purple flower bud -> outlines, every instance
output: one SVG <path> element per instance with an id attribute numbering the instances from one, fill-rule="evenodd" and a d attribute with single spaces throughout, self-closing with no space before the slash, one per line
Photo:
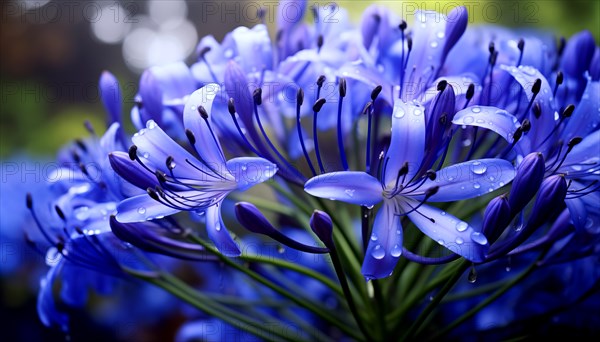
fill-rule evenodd
<path id="1" fill-rule="evenodd" d="M 163 107 L 162 103 L 163 93 L 159 83 L 155 76 L 151 70 L 145 70 L 140 79 L 139 92 L 142 99 L 143 106 L 140 113 L 144 124 L 147 120 L 153 119 L 160 126 L 162 122 L 162 113 Z"/>
<path id="2" fill-rule="evenodd" d="M 240 202 L 235 205 L 235 212 L 238 220 L 245 228 L 254 233 L 260 234 L 268 236 L 282 244 L 300 251 L 310 253 L 321 254 L 328 253 L 328 249 L 324 248 L 309 246 L 296 241 L 288 237 L 275 228 L 264 216 L 257 207 L 250 203 L 246 202 Z"/>
<path id="3" fill-rule="evenodd" d="M 545 220 L 558 212 L 562 208 L 567 191 L 567 184 L 563 175 L 553 175 L 543 180 L 539 188 L 538 196 L 537 197 L 527 224 L 527 226 L 531 226 L 536 227 L 544 223 Z"/>
<path id="4" fill-rule="evenodd" d="M 323 211 L 315 210 L 312 215 L 310 219 L 310 225 L 313 231 L 322 242 L 328 247 L 333 246 L 333 236 L 332 238 L 333 226 L 332 221 L 329 215 Z"/>
<path id="5" fill-rule="evenodd" d="M 561 61 L 561 69 L 569 76 L 577 78 L 581 78 L 586 70 L 588 70 L 596 48 L 593 35 L 589 31 L 585 30 L 572 36 L 567 43 Z"/>
<path id="6" fill-rule="evenodd" d="M 483 226 L 483 234 L 488 237 L 488 240 L 492 243 L 497 240 L 508 225 L 509 225 L 512 218 L 511 209 L 506 195 L 500 195 L 489 202 L 484 213 Z"/>
<path id="7" fill-rule="evenodd" d="M 592 81 L 596 82 L 600 80 L 600 47 L 596 47 L 590 66 L 590 75 L 592 79 Z"/>
<path id="8" fill-rule="evenodd" d="M 109 114 L 110 123 L 117 122 L 121 122 L 121 113 L 122 99 L 121 92 L 118 81 L 114 75 L 107 71 L 104 71 L 101 75 L 99 82 L 99 88 L 103 104 Z"/>
<path id="9" fill-rule="evenodd" d="M 543 179 L 545 170 L 545 162 L 542 154 L 537 151 L 526 156 L 522 161 L 517 170 L 516 175 L 513 181 L 512 189 L 509 196 L 509 204 L 513 214 L 514 215 L 522 210 L 533 197 L 536 193 Z"/>

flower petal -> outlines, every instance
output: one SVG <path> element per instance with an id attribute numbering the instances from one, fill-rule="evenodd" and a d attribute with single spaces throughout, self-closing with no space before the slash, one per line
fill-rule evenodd
<path id="1" fill-rule="evenodd" d="M 473 262 L 483 262 L 489 246 L 486 237 L 481 233 L 476 231 L 467 223 L 437 208 L 426 205 L 421 205 L 417 210 L 407 215 L 415 225 L 424 233 L 441 245 Z M 404 212 L 408 212 L 417 206 L 420 202 L 409 200 L 404 202 L 400 202 L 401 207 Z"/>
<path id="2" fill-rule="evenodd" d="M 485 128 L 493 131 L 510 143 L 513 143 L 513 136 L 517 128 L 521 126 L 516 117 L 504 110 L 496 107 L 488 106 L 474 106 L 463 109 L 456 114 L 452 122 L 457 125 L 473 126 Z"/>
<path id="3" fill-rule="evenodd" d="M 235 257 L 241 255 L 241 253 L 236 242 L 233 240 L 223 222 L 221 215 L 221 211 L 220 207 L 222 202 L 218 202 L 218 203 L 206 209 L 206 229 L 209 237 L 212 241 L 217 249 L 224 255 L 231 257 Z"/>
<path id="4" fill-rule="evenodd" d="M 312 178 L 307 181 L 305 185 L 305 191 L 314 196 L 333 200 L 337 200 L 358 205 L 372 206 L 380 202 L 383 198 L 381 184 L 376 178 L 364 172 L 354 171 L 343 171 L 339 172 L 333 172 L 320 175 Z"/>
<path id="5" fill-rule="evenodd" d="M 424 156 L 425 142 L 425 122 L 424 107 L 416 104 L 408 103 L 399 100 L 394 103 L 394 107 L 392 117 L 392 129 L 390 146 L 386 156 L 389 158 L 385 172 L 384 184 L 388 187 L 393 187 L 398 173 L 404 162 L 408 162 L 408 170 L 407 179 L 411 179 L 419 169 Z"/>
<path id="6" fill-rule="evenodd" d="M 211 167 L 219 168 L 225 164 L 224 156 L 216 134 L 213 130 L 215 128 L 210 125 L 212 121 L 211 114 L 213 102 L 220 89 L 219 85 L 211 83 L 192 93 L 187 101 L 185 106 L 183 119 L 185 128 L 190 130 L 195 135 L 195 146 L 196 150 L 204 162 L 208 163 Z M 203 107 L 208 115 L 206 119 L 202 118 L 199 112 L 199 107 Z"/>
<path id="7" fill-rule="evenodd" d="M 435 186 L 439 186 L 437 193 L 429 198 L 428 201 L 435 202 L 446 202 L 467 199 L 477 197 L 488 193 L 502 187 L 512 181 L 516 172 L 512 164 L 508 161 L 501 159 L 479 159 L 453 165 L 440 170 L 436 174 L 436 180 L 428 180 L 419 188 L 423 191 L 415 191 L 413 198 L 419 199 L 423 199 L 425 191 L 431 187 Z"/>
<path id="8" fill-rule="evenodd" d="M 277 171 L 277 166 L 264 158 L 254 157 L 239 157 L 227 161 L 227 168 L 231 174 L 235 177 L 238 185 L 238 190 L 242 191 L 246 190 L 255 185 L 263 182 L 273 177 Z"/>
<path id="9" fill-rule="evenodd" d="M 376 215 L 372 232 L 366 252 L 361 271 L 367 280 L 383 278 L 390 276 L 393 271 L 402 252 L 403 233 L 400 218 L 397 214 L 396 206 L 397 204 L 395 200 L 385 200 L 383 206 Z"/>
<path id="10" fill-rule="evenodd" d="M 156 201 L 146 194 L 124 199 L 117 207 L 117 213 L 116 218 L 118 221 L 123 223 L 144 221 L 163 216 L 173 215 L 181 210 L 168 207 Z"/>
<path id="11" fill-rule="evenodd" d="M 562 136 L 563 140 L 567 141 L 575 136 L 579 136 L 583 137 L 587 134 L 597 129 L 600 124 L 600 82 L 597 81 L 593 82 L 588 79 L 588 83 L 583 94 L 580 102 L 576 106 L 571 118 L 569 118 Z"/>

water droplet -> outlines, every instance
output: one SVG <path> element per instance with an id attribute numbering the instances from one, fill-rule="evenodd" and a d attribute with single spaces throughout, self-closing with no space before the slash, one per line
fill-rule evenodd
<path id="1" fill-rule="evenodd" d="M 101 231 L 100 230 L 96 230 L 93 232 L 97 235 L 101 233 Z"/>
<path id="2" fill-rule="evenodd" d="M 502 187 L 506 184 L 503 182 L 499 182 L 499 186 Z"/>
<path id="3" fill-rule="evenodd" d="M 177 164 L 173 161 L 172 160 L 169 166 L 172 170 L 173 169 L 175 168 Z"/>
<path id="4" fill-rule="evenodd" d="M 401 235 L 402 233 L 403 232 L 399 229 L 397 229 L 396 232 L 397 235 Z"/>
<path id="5" fill-rule="evenodd" d="M 137 211 L 138 213 L 138 214 L 142 215 L 146 213 L 146 209 L 144 207 L 140 207 L 140 209 L 139 207 Z"/>
<path id="6" fill-rule="evenodd" d="M 455 242 L 459 245 L 463 244 L 464 242 L 464 240 L 462 238 L 458 237 L 455 239 Z"/>
<path id="7" fill-rule="evenodd" d="M 233 52 L 232 49 L 227 49 L 224 53 L 224 57 L 227 58 L 231 58 L 233 56 Z"/>
<path id="8" fill-rule="evenodd" d="M 477 123 L 483 124 L 484 122 L 485 124 L 485 120 L 481 119 L 477 119 Z"/>
<path id="9" fill-rule="evenodd" d="M 422 114 L 422 110 L 418 109 L 414 109 L 413 114 L 416 116 L 418 116 Z"/>
<path id="10" fill-rule="evenodd" d="M 143 158 L 148 159 L 149 157 L 149 153 L 148 152 L 144 152 L 142 155 Z"/>
<path id="11" fill-rule="evenodd" d="M 221 226 L 220 223 L 216 223 L 215 228 L 216 231 L 220 231 L 221 230 Z"/>
<path id="12" fill-rule="evenodd" d="M 488 192 L 493 192 L 494 190 L 494 188 L 490 187 L 489 189 L 488 187 Z"/>
<path id="13" fill-rule="evenodd" d="M 473 188 L 478 189 L 482 186 L 478 183 L 476 182 L 474 183 L 473 184 Z"/>
<path id="14" fill-rule="evenodd" d="M 481 112 L 481 108 L 477 106 L 474 107 L 470 110 L 474 113 L 479 113 Z"/>
<path id="15" fill-rule="evenodd" d="M 381 259 L 385 256 L 385 252 L 381 247 L 381 245 L 377 245 L 374 249 L 371 254 L 372 254 L 373 258 L 380 260 Z"/>
<path id="16" fill-rule="evenodd" d="M 466 139 L 462 141 L 462 145 L 463 147 L 467 147 L 471 145 L 471 143 L 472 143 L 470 139 Z"/>
<path id="17" fill-rule="evenodd" d="M 472 266 L 470 270 L 468 275 L 468 279 L 469 283 L 475 283 L 477 280 L 477 273 L 474 266 Z"/>
<path id="18" fill-rule="evenodd" d="M 156 124 L 154 120 L 149 120 L 146 125 L 147 129 L 151 130 L 155 128 L 156 126 Z"/>
<path id="19" fill-rule="evenodd" d="M 432 41 L 434 42 L 431 42 L 430 46 L 432 47 L 430 48 L 435 48 L 439 45 L 438 44 L 436 41 Z"/>
<path id="20" fill-rule="evenodd" d="M 279 254 L 283 254 L 285 252 L 285 248 L 281 245 L 278 245 L 277 247 L 277 251 Z"/>
<path id="21" fill-rule="evenodd" d="M 355 190 L 353 189 L 346 189 L 345 192 L 348 196 L 349 197 L 353 197 L 354 195 Z"/>
<path id="22" fill-rule="evenodd" d="M 468 125 L 469 124 L 473 123 L 474 122 L 474 118 L 471 116 L 467 116 L 463 118 L 463 123 Z"/>
<path id="23" fill-rule="evenodd" d="M 506 272 L 510 272 L 511 271 L 511 267 L 510 266 L 506 266 L 505 269 Z"/>
<path id="24" fill-rule="evenodd" d="M 478 232 L 473 232 L 471 235 L 471 239 L 476 243 L 480 245 L 486 245 L 488 242 L 486 237 L 482 234 Z"/>
<path id="25" fill-rule="evenodd" d="M 447 215 L 446 214 L 445 210 L 444 212 L 443 210 L 440 214 L 443 216 Z"/>
<path id="26" fill-rule="evenodd" d="M 460 232 L 464 232 L 468 228 L 468 224 L 466 222 L 462 221 L 459 221 L 456 226 L 456 230 Z"/>
<path id="27" fill-rule="evenodd" d="M 441 31 L 440 31 L 435 35 L 440 39 L 441 39 L 445 37 L 445 32 Z"/>
<path id="28" fill-rule="evenodd" d="M 395 118 L 401 118 L 405 116 L 405 111 L 403 109 L 400 109 L 396 110 L 396 111 L 394 115 Z"/>
<path id="29" fill-rule="evenodd" d="M 398 245 L 396 244 L 393 248 L 390 254 L 391 254 L 392 257 L 398 257 L 400 256 L 402 252 L 402 248 Z"/>
<path id="30" fill-rule="evenodd" d="M 246 165 L 242 165 L 241 168 L 242 171 L 246 171 L 247 170 L 247 166 Z"/>
<path id="31" fill-rule="evenodd" d="M 437 241 L 437 243 L 443 246 L 445 243 L 442 239 L 441 239 Z"/>
<path id="32" fill-rule="evenodd" d="M 377 241 L 378 238 L 377 237 L 374 233 L 371 235 L 371 240 L 373 241 Z"/>
<path id="33" fill-rule="evenodd" d="M 478 161 L 474 162 L 473 161 L 471 171 L 475 174 L 481 175 L 485 173 L 487 170 L 487 166 L 484 164 Z"/>

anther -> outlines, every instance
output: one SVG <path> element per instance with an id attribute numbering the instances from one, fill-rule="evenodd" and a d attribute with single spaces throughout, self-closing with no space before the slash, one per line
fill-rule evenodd
<path id="1" fill-rule="evenodd" d="M 523 49 L 524 51 L 525 41 L 521 38 L 518 43 L 517 46 L 518 48 L 522 53 Z"/>
<path id="2" fill-rule="evenodd" d="M 539 119 L 541 117 L 542 111 L 541 105 L 537 102 L 533 105 L 532 111 L 536 119 Z"/>
<path id="3" fill-rule="evenodd" d="M 403 19 L 399 25 L 399 29 L 402 31 L 405 31 L 407 27 L 407 24 Z"/>
<path id="4" fill-rule="evenodd" d="M 431 180 L 435 180 L 437 176 L 437 173 L 433 170 L 427 170 L 426 173 L 427 178 Z"/>
<path id="5" fill-rule="evenodd" d="M 319 52 L 321 48 L 323 46 L 324 40 L 323 36 L 321 35 L 319 35 L 317 41 L 317 48 Z"/>
<path id="6" fill-rule="evenodd" d="M 159 170 L 156 170 L 155 173 L 155 175 L 157 179 L 161 184 L 166 182 L 167 181 L 165 173 Z"/>
<path id="7" fill-rule="evenodd" d="M 313 106 L 313 111 L 315 112 L 319 112 L 322 108 L 323 106 L 326 102 L 325 98 L 321 98 L 317 100 Z"/>
<path id="8" fill-rule="evenodd" d="M 472 99 L 474 95 L 475 91 L 475 86 L 472 82 L 468 87 L 467 91 L 465 96 L 468 101 Z"/>
<path id="9" fill-rule="evenodd" d="M 155 190 L 150 187 L 148 187 L 147 190 L 148 195 L 154 200 L 157 201 L 159 201 L 159 196 Z"/>
<path id="10" fill-rule="evenodd" d="M 446 80 L 441 80 L 437 85 L 437 91 L 444 91 L 448 84 Z"/>
<path id="11" fill-rule="evenodd" d="M 75 139 L 75 142 L 79 148 L 85 152 L 87 152 L 87 147 L 84 142 L 80 139 Z"/>
<path id="12" fill-rule="evenodd" d="M 529 120 L 528 119 L 524 119 L 521 125 L 523 132 L 524 133 L 528 133 L 531 128 L 531 124 Z"/>
<path id="13" fill-rule="evenodd" d="M 253 99 L 256 105 L 259 106 L 262 104 L 262 89 L 260 88 L 258 88 L 253 91 Z"/>
<path id="14" fill-rule="evenodd" d="M 174 169 L 174 165 L 173 164 L 174 158 L 172 156 L 168 156 L 165 161 L 167 169 L 171 170 Z"/>
<path id="15" fill-rule="evenodd" d="M 372 90 L 371 95 L 371 100 L 374 101 L 375 101 L 378 96 L 382 90 L 382 86 L 380 85 L 378 85 Z"/>
<path id="16" fill-rule="evenodd" d="M 427 198 L 429 198 L 434 195 L 439 191 L 439 186 L 435 186 L 428 188 L 425 192 L 426 199 Z"/>
<path id="17" fill-rule="evenodd" d="M 191 145 L 195 145 L 196 141 L 195 135 L 194 134 L 191 130 L 187 129 L 186 128 L 185 133 L 187 138 Z"/>
<path id="18" fill-rule="evenodd" d="M 322 87 L 326 79 L 326 76 L 322 75 L 320 75 L 317 80 L 317 85 L 319 88 Z"/>
<path id="19" fill-rule="evenodd" d="M 33 202 L 32 201 L 32 197 L 31 193 L 27 193 L 26 196 L 26 205 L 28 209 L 32 209 Z"/>
<path id="20" fill-rule="evenodd" d="M 346 96 L 346 91 L 347 87 L 345 78 L 340 78 L 339 81 L 339 94 L 342 98 Z"/>
<path id="21" fill-rule="evenodd" d="M 211 47 L 210 46 L 206 46 L 200 50 L 199 53 L 199 58 L 202 59 L 205 57 L 206 53 L 209 53 L 207 52 L 211 51 Z"/>
<path id="22" fill-rule="evenodd" d="M 61 220 L 66 221 L 66 217 L 64 213 L 61 208 L 57 205 L 56 204 L 54 208 L 56 212 L 61 219 Z"/>
<path id="23" fill-rule="evenodd" d="M 204 107 L 202 106 L 198 106 L 198 112 L 203 119 L 206 120 L 208 119 L 208 113 Z"/>
<path id="24" fill-rule="evenodd" d="M 132 161 L 137 159 L 137 151 L 138 149 L 136 145 L 133 145 L 129 147 L 128 153 L 129 157 Z"/>
<path id="25" fill-rule="evenodd" d="M 228 110 L 230 114 L 230 115 L 234 116 L 236 112 L 234 101 L 234 99 L 233 98 L 229 98 L 228 103 Z"/>
<path id="26" fill-rule="evenodd" d="M 575 146 L 579 144 L 583 139 L 581 137 L 577 136 L 569 140 L 568 144 L 566 145 L 570 148 L 568 149 L 572 149 Z"/>
<path id="27" fill-rule="evenodd" d="M 304 98 L 304 92 L 302 88 L 299 88 L 297 92 L 297 98 L 296 96 L 297 105 L 298 107 L 302 106 Z"/>
<path id="28" fill-rule="evenodd" d="M 542 83 L 541 79 L 537 78 L 535 82 L 531 89 L 533 94 L 536 95 L 540 92 Z"/>
<path id="29" fill-rule="evenodd" d="M 362 114 L 365 115 L 369 114 L 372 106 L 373 104 L 370 100 L 365 106 L 362 111 Z"/>
<path id="30" fill-rule="evenodd" d="M 492 55 L 493 55 L 495 51 L 495 46 L 494 42 L 490 42 L 488 46 L 488 50 L 491 56 Z"/>
<path id="31" fill-rule="evenodd" d="M 562 116 L 563 118 L 567 118 L 571 117 L 575 109 L 575 106 L 572 103 L 563 110 Z"/>

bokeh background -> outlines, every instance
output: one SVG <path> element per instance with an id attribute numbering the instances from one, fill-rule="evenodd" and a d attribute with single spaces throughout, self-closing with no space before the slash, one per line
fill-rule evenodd
<path id="1" fill-rule="evenodd" d="M 252 25 L 259 22 L 256 11 L 261 6 L 272 12 L 278 1 L 244 1 L 158 0 L 142 1 L 20 0 L 2 2 L 0 9 L 0 160 L 3 164 L 0 190 L 0 272 L 1 282 L 0 339 L 4 341 L 23 339 L 46 340 L 64 340 L 62 333 L 42 328 L 35 310 L 35 296 L 39 280 L 45 270 L 43 258 L 16 242 L 23 237 L 18 227 L 27 220 L 22 189 L 24 182 L 42 183 L 34 174 L 43 174 L 44 161 L 50 161 L 61 146 L 75 138 L 85 136 L 84 120 L 88 120 L 102 132 L 104 118 L 103 109 L 98 93 L 97 82 L 102 70 L 109 70 L 117 76 L 122 84 L 124 99 L 124 112 L 128 113 L 137 90 L 139 74 L 147 67 L 177 61 L 194 62 L 195 46 L 200 37 L 212 34 L 219 42 L 227 32 L 240 25 Z M 374 1 L 387 5 L 405 18 L 418 9 L 429 9 L 444 13 L 458 5 L 465 5 L 470 12 L 470 25 L 488 24 L 549 30 L 560 36 L 568 37 L 579 30 L 589 29 L 598 41 L 600 34 L 600 0 L 489 1 Z M 170 340 L 177 328 L 177 319 L 158 328 L 124 335 L 142 341 Z M 82 331 L 93 331 L 94 340 L 118 339 L 123 335 L 105 329 L 90 317 L 79 315 L 76 320 Z M 373 2 L 363 1 L 338 1 L 339 5 L 349 10 L 354 21 L 359 21 L 363 9 Z M 324 6 L 330 1 L 308 1 Z M 273 16 L 267 16 L 268 24 L 273 25 Z M 30 173 L 23 178 L 23 170 Z"/>

